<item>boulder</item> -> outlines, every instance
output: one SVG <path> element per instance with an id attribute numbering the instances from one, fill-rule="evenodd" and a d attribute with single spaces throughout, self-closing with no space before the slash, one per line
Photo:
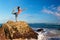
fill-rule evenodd
<path id="1" fill-rule="evenodd" d="M 40 28 L 36 31 L 38 32 L 45 31 L 41 28 Z"/>
<path id="2" fill-rule="evenodd" d="M 0 27 L 0 40 L 5 40 L 6 38 L 5 39 L 5 34 L 3 28 L 4 27 Z"/>
<path id="3" fill-rule="evenodd" d="M 37 39 L 37 35 L 39 35 L 35 32 L 34 32 L 32 28 L 29 27 L 31 26 L 27 25 L 29 24 L 23 21 L 13 22 L 15 21 L 9 21 L 1 26 L 4 28 L 5 36 L 7 38 L 13 39 L 22 38 L 28 38 L 28 39 L 32 38 Z"/>

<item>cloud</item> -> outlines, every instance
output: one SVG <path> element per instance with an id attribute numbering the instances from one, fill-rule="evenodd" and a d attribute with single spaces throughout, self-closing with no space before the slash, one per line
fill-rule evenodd
<path id="1" fill-rule="evenodd" d="M 47 8 L 43 8 L 42 11 L 44 13 L 51 14 L 57 16 L 59 16 L 60 18 L 60 6 L 55 7 L 51 7 L 51 6 Z M 50 9 L 49 10 L 49 8 L 50 8 Z"/>
<path id="2" fill-rule="evenodd" d="M 46 9 L 43 9 L 42 12 L 49 14 L 53 14 L 54 12 L 50 10 Z"/>
<path id="3" fill-rule="evenodd" d="M 51 6 L 46 8 L 45 6 L 42 10 L 42 12 L 47 14 L 51 14 L 57 17 L 58 23 L 60 23 L 60 6 L 56 6 L 52 5 Z"/>
<path id="4" fill-rule="evenodd" d="M 60 13 L 56 12 L 55 11 L 55 15 L 60 17 Z"/>
<path id="5" fill-rule="evenodd" d="M 58 6 L 57 9 L 57 11 L 60 11 L 60 6 Z"/>

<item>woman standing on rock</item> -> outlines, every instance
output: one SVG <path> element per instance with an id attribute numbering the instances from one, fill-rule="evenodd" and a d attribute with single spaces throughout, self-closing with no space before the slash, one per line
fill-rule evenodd
<path id="1" fill-rule="evenodd" d="M 16 8 L 16 9 L 14 9 L 12 13 L 15 15 L 16 22 L 17 22 L 17 18 L 18 16 L 21 12 L 22 11 L 19 6 L 17 7 Z M 18 12 L 14 12 L 16 11 L 17 8 L 17 11 Z"/>

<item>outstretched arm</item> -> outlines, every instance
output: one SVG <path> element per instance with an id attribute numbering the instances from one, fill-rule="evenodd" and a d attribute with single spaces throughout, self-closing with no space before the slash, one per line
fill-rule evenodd
<path id="1" fill-rule="evenodd" d="M 20 7 L 18 10 L 18 14 L 19 14 L 24 11 L 26 10 L 26 8 L 22 10 L 21 9 Z"/>
<path id="2" fill-rule="evenodd" d="M 23 11 L 27 10 L 27 8 L 25 8 L 21 11 Z"/>
<path id="3" fill-rule="evenodd" d="M 12 14 L 14 14 L 14 13 L 17 8 L 16 6 L 14 9 L 13 7 Z"/>

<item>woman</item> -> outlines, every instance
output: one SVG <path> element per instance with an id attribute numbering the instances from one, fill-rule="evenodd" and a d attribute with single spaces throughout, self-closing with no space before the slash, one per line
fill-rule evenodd
<path id="1" fill-rule="evenodd" d="M 22 11 L 19 6 L 17 7 L 16 8 L 16 9 L 14 9 L 12 13 L 15 15 L 16 22 L 17 22 L 17 18 L 18 16 L 21 12 Z M 16 13 L 15 10 L 17 9 L 18 11 Z"/>

